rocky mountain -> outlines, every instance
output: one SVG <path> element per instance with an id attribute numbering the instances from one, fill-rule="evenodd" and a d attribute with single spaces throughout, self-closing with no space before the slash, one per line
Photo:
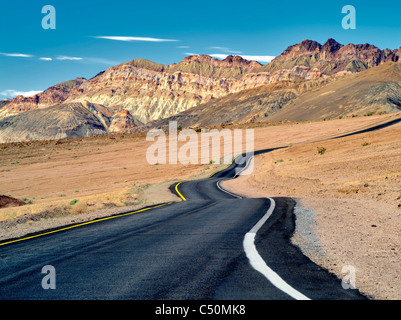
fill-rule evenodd
<path id="1" fill-rule="evenodd" d="M 77 78 L 77 79 L 64 82 L 55 85 L 51 87 L 40 93 L 33 96 L 25 97 L 21 95 L 14 98 L 5 106 L 0 110 L 0 119 L 13 115 L 19 114 L 28 111 L 45 108 L 62 103 L 69 97 L 73 95 L 77 95 L 79 92 L 79 87 L 88 80 L 82 78 Z"/>
<path id="2" fill-rule="evenodd" d="M 96 125 L 93 131 L 89 130 L 86 134 L 117 132 L 150 127 L 141 124 L 152 124 L 178 114 L 194 117 L 196 113 L 200 120 L 203 116 L 195 110 L 209 110 L 214 109 L 217 114 L 222 110 L 226 110 L 227 118 L 204 114 L 214 121 L 264 121 L 280 111 L 284 106 L 298 98 L 305 92 L 306 88 L 319 88 L 329 83 L 334 79 L 352 75 L 389 62 L 399 65 L 401 50 L 382 50 L 372 45 L 366 44 L 357 45 L 349 44 L 345 46 L 330 38 L 323 46 L 315 41 L 305 40 L 300 43 L 289 47 L 269 64 L 263 66 L 256 61 L 248 61 L 238 56 L 229 56 L 222 61 L 205 55 L 187 57 L 179 63 L 164 65 L 143 59 L 136 59 L 110 68 L 89 79 L 80 78 L 55 85 L 32 97 L 19 96 L 6 103 L 0 108 L 1 132 L 4 142 L 4 132 L 10 132 L 6 124 L 14 126 L 15 135 L 23 137 L 25 133 L 18 134 L 17 127 L 18 117 L 14 117 L 11 122 L 10 116 L 21 116 L 28 112 L 23 118 L 28 121 L 28 116 L 47 112 L 57 118 L 56 113 L 62 110 L 75 110 L 77 105 L 85 108 L 101 125 L 102 129 Z M 385 87 L 385 92 L 397 91 L 396 86 Z M 235 106 L 234 111 L 230 112 L 230 106 Z M 28 128 L 21 127 L 24 133 Z M 199 120 L 199 124 L 208 122 Z M 77 122 L 71 128 L 76 128 Z"/>
<path id="3" fill-rule="evenodd" d="M 105 70 L 89 80 L 81 78 L 58 84 L 32 97 L 17 96 L 13 101 L 0 111 L 0 119 L 23 112 L 49 107 L 57 104 L 86 101 L 97 104 L 101 104 L 115 112 L 124 109 L 129 111 L 139 121 L 144 122 L 165 117 L 190 108 L 196 105 L 227 94 L 234 90 L 240 90 L 235 88 L 236 80 L 241 76 L 261 66 L 258 62 L 245 60 L 240 57 L 229 56 L 221 61 L 208 56 L 191 56 L 176 64 L 166 66 L 142 59 L 136 59 Z"/>
<path id="4" fill-rule="evenodd" d="M 219 98 L 177 114 L 171 117 L 150 122 L 143 127 L 147 130 L 154 127 L 168 129 L 168 121 L 176 121 L 183 127 L 197 128 L 222 125 L 230 123 L 275 122 L 290 120 L 294 121 L 305 120 L 320 120 L 332 118 L 360 116 L 384 113 L 393 113 L 401 111 L 401 63 L 388 62 L 356 74 L 338 78 L 323 78 L 304 80 L 282 81 L 259 87 L 238 92 Z"/>
<path id="5" fill-rule="evenodd" d="M 11 102 L 11 99 L 5 98 L 7 99 L 1 100 L 0 101 L 0 109 L 6 105 Z"/>
<path id="6" fill-rule="evenodd" d="M 143 124 L 135 121 L 129 111 L 123 110 L 113 115 L 108 109 L 101 105 L 85 102 L 66 103 L 57 105 L 43 109 L 37 109 L 25 112 L 5 118 L 0 121 L 0 143 L 16 142 L 34 140 L 49 140 L 67 138 L 95 136 L 123 132 L 129 132 L 138 126 Z"/>
<path id="7" fill-rule="evenodd" d="M 315 41 L 305 40 L 298 44 L 289 47 L 279 56 L 274 59 L 271 63 L 260 68 L 257 71 L 273 72 L 279 70 L 293 70 L 295 68 L 300 68 L 312 74 L 302 78 L 315 77 L 321 75 L 327 75 L 331 76 L 336 75 L 349 74 L 362 71 L 386 62 L 398 62 L 400 59 L 400 50 L 390 50 L 388 49 L 382 50 L 373 45 L 367 44 L 362 44 L 356 45 L 352 44 L 342 45 L 333 39 L 329 39 L 323 46 Z"/>
<path id="8" fill-rule="evenodd" d="M 306 92 L 298 97 L 282 108 L 276 113 L 271 115 L 268 121 L 295 120 L 318 120 L 343 117 L 363 116 L 373 114 L 395 113 L 401 111 L 401 63 L 387 62 L 367 70 L 331 81 L 330 83 L 315 90 Z"/>
<path id="9" fill-rule="evenodd" d="M 103 105 L 114 112 L 124 109 L 128 110 L 134 118 L 144 123 L 169 116 L 222 96 L 263 85 L 285 80 L 308 79 L 337 76 L 359 72 L 388 61 L 399 61 L 399 50 L 382 50 L 372 45 L 366 44 L 359 45 L 349 44 L 345 46 L 341 44 L 330 38 L 323 46 L 315 41 L 305 40 L 288 48 L 265 67 L 254 61 L 248 61 L 238 56 L 229 56 L 222 61 L 205 55 L 186 57 L 183 61 L 170 65 L 164 65 L 142 59 L 136 59 L 110 68 L 87 80 L 80 78 L 58 84 L 32 97 L 17 97 L 0 111 L 0 118 L 31 110 L 43 108 L 62 103 L 79 102 L 84 100 Z"/>
<path id="10" fill-rule="evenodd" d="M 113 133 L 124 132 L 128 132 L 137 127 L 137 122 L 134 118 L 129 112 L 129 111 L 122 109 L 112 116 L 111 119 L 110 124 L 108 128 L 108 131 Z"/>

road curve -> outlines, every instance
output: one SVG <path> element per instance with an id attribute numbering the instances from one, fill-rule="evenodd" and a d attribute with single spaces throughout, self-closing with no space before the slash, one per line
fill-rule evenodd
<path id="1" fill-rule="evenodd" d="M 295 298 L 270 281 L 264 274 L 254 268 L 244 248 L 244 238 L 266 214 L 272 206 L 272 200 L 265 198 L 248 198 L 226 192 L 217 184 L 223 180 L 233 178 L 248 164 L 249 156 L 239 157 L 227 168 L 206 179 L 193 181 L 188 181 L 173 185 L 171 189 L 182 197 L 184 201 L 166 204 L 135 213 L 129 213 L 98 221 L 45 232 L 26 239 L 18 239 L 10 243 L 0 244 L 0 299 L 122 299 L 151 300 L 166 299 L 193 300 L 206 299 L 261 300 L 268 299 L 283 300 Z M 288 198 L 274 198 L 274 210 L 254 235 L 254 245 L 261 259 L 272 271 L 290 287 L 309 299 L 366 299 L 356 290 L 344 290 L 339 279 L 304 256 L 298 248 L 292 245 L 289 239 L 294 231 L 295 223 L 293 212 L 295 202 Z M 42 288 L 42 268 L 47 265 L 54 266 L 56 289 L 46 289 Z"/>

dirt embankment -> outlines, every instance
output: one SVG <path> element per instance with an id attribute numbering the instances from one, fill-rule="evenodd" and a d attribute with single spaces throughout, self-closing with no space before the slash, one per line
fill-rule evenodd
<path id="1" fill-rule="evenodd" d="M 14 207 L 18 206 L 22 206 L 26 204 L 24 201 L 7 196 L 3 195 L 0 195 L 0 209 L 3 208 Z"/>

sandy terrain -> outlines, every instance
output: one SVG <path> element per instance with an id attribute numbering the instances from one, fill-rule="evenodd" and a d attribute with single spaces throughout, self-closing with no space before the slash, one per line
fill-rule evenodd
<path id="1" fill-rule="evenodd" d="M 261 196 L 265 197 L 284 196 L 296 198 L 298 203 L 296 211 L 298 230 L 293 240 L 312 260 L 325 267 L 341 278 L 343 266 L 352 265 L 356 270 L 356 287 L 368 296 L 377 299 L 401 299 L 401 266 L 400 262 L 401 242 L 401 123 L 381 130 L 338 139 L 300 144 L 255 157 L 255 168 L 252 175 L 243 176 L 238 179 L 224 182 L 223 187 L 235 192 L 254 197 Z M 309 229 L 308 233 L 299 229 L 299 225 Z M 319 153 L 317 148 L 326 148 L 325 152 Z"/>
<path id="2" fill-rule="evenodd" d="M 401 124 L 380 131 L 342 139 L 313 142 L 385 122 L 401 115 L 386 115 L 316 122 L 282 123 L 265 127 L 255 124 L 244 127 L 254 128 L 254 148 L 259 149 L 291 145 L 292 147 L 256 157 L 254 174 L 224 183 L 224 187 L 251 196 L 289 196 L 298 198 L 298 220 L 303 229 L 296 233 L 294 240 L 315 261 L 338 274 L 344 264 L 352 264 L 357 270 L 356 285 L 362 291 L 377 299 L 399 299 L 401 291 L 400 280 L 400 214 L 401 192 L 400 188 L 401 146 Z M 175 181 L 205 177 L 223 168 L 225 164 L 166 164 L 150 165 L 146 159 L 146 151 L 152 142 L 145 141 L 144 135 L 133 134 L 57 141 L 0 145 L 0 193 L 24 200 L 29 205 L 0 209 L 0 240 L 21 236 L 28 233 L 135 209 L 151 204 L 178 200 L 167 188 Z M 312 237 L 302 237 L 308 227 L 316 234 L 316 241 L 311 241 Z M 326 152 L 322 155 L 317 152 L 317 147 L 326 147 Z"/>

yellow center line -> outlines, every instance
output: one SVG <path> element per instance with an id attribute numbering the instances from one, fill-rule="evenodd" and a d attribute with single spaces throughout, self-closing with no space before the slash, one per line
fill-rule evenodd
<path id="1" fill-rule="evenodd" d="M 166 203 L 151 207 L 145 208 L 138 210 L 122 214 L 118 214 L 116 215 L 89 221 L 62 228 L 46 232 L 23 238 L 21 238 L 1 243 L 0 242 L 0 246 L 13 243 L 22 241 L 38 237 L 67 230 L 86 225 L 98 222 L 112 219 L 124 216 L 130 215 L 141 212 L 156 208 L 174 203 L 172 202 L 168 202 L 170 203 Z"/>
<path id="2" fill-rule="evenodd" d="M 145 208 L 131 212 L 125 213 L 98 219 L 81 223 L 66 227 L 30 236 L 9 241 L 0 243 L 0 247 L 5 245 L 22 241 L 34 238 L 63 231 L 94 223 L 108 220 L 124 216 L 130 215 L 141 212 L 167 205 L 174 203 L 175 202 L 169 202 L 167 203 L 161 204 L 151 207 Z M 178 189 L 178 185 L 186 181 L 182 181 L 177 183 L 175 187 L 176 192 L 180 196 L 183 201 L 187 201 L 185 197 L 180 193 Z M 226 169 L 235 161 L 235 157 L 230 164 L 225 168 L 219 171 L 214 173 L 209 176 L 210 177 Z"/>
<path id="3" fill-rule="evenodd" d="M 184 201 L 186 201 L 186 198 L 180 193 L 178 189 L 178 185 L 186 181 L 182 181 L 178 183 L 177 183 L 175 187 L 175 189 L 177 193 L 182 199 Z"/>

